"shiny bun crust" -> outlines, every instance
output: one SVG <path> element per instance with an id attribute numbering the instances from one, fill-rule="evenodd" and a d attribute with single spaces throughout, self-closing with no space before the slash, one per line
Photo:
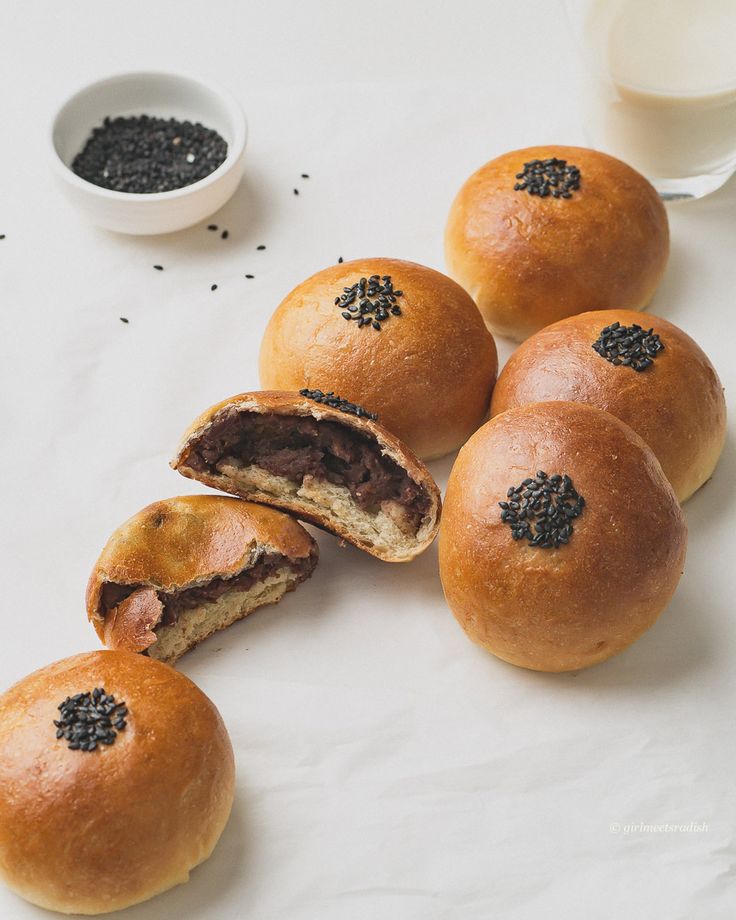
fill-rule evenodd
<path id="1" fill-rule="evenodd" d="M 244 499 L 267 504 L 287 511 L 346 540 L 361 549 L 387 562 L 408 562 L 432 544 L 438 531 L 441 508 L 440 491 L 427 468 L 408 447 L 376 420 L 346 412 L 293 392 L 271 391 L 255 391 L 237 395 L 212 406 L 194 420 L 185 433 L 171 466 L 183 475 L 215 488 L 230 492 Z M 410 535 L 403 533 L 386 520 L 382 529 L 376 521 L 372 524 L 356 505 L 346 506 L 344 499 L 327 486 L 312 485 L 307 496 L 304 489 L 296 489 L 281 477 L 267 476 L 264 469 L 248 482 L 234 470 L 229 473 L 194 470 L 191 464 L 192 457 L 209 431 L 225 413 L 231 412 L 279 416 L 293 419 L 308 418 L 340 425 L 374 443 L 377 453 L 395 462 L 428 498 L 428 510 L 416 534 Z"/>
<path id="2" fill-rule="evenodd" d="M 614 308 L 640 310 L 650 301 L 664 271 L 670 246 L 666 211 L 651 183 L 619 159 L 585 148 L 560 146 L 532 147 L 507 153 L 487 163 L 466 181 L 453 203 L 446 228 L 445 247 L 448 272 L 472 295 L 492 332 L 519 341 L 555 321 L 584 311 Z M 580 169 L 580 185 L 570 198 L 541 197 L 513 188 L 527 161 L 550 158 L 565 160 Z"/>
<path id="3" fill-rule="evenodd" d="M 126 908 L 188 880 L 190 870 L 209 857 L 227 821 L 233 800 L 234 764 L 231 743 L 216 707 L 191 681 L 164 664 L 127 652 L 98 651 L 66 658 L 29 675 L 0 696 L 0 873 L 11 889 L 38 906 L 65 913 L 95 914 Z M 100 744 L 95 751 L 70 750 L 64 738 L 56 740 L 54 720 L 59 718 L 58 705 L 69 696 L 101 687 L 128 707 L 127 725 L 109 746 Z"/>
<path id="4" fill-rule="evenodd" d="M 566 319 L 545 328 L 523 343 L 512 355 L 502 371 L 493 394 L 492 415 L 529 403 L 553 400 L 585 402 L 611 413 L 632 427 L 653 450 L 680 501 L 684 501 L 711 476 L 723 447 L 726 431 L 726 409 L 722 385 L 710 361 L 697 344 L 681 329 L 661 318 L 623 310 L 589 312 Z M 637 372 L 626 366 L 615 366 L 592 349 L 603 328 L 617 322 L 628 327 L 637 324 L 659 336 L 663 347 L 646 370 Z"/>
<path id="5" fill-rule="evenodd" d="M 295 288 L 276 309 L 265 331 L 260 354 L 260 378 L 263 389 L 297 391 L 303 388 L 330 390 L 378 415 L 381 424 L 410 446 L 423 459 L 441 456 L 459 447 L 486 417 L 497 372 L 497 348 L 472 300 L 462 288 L 441 273 L 411 262 L 375 257 L 342 263 L 318 272 Z M 397 300 L 402 315 L 391 315 L 379 331 L 345 319 L 335 299 L 355 283 L 372 275 L 391 276 L 394 289 L 403 292 Z"/>
<path id="6" fill-rule="evenodd" d="M 155 591 L 174 592 L 201 585 L 213 579 L 227 579 L 250 567 L 264 553 L 278 553 L 291 561 L 310 560 L 310 575 L 318 554 L 317 544 L 302 526 L 291 517 L 273 509 L 224 496 L 208 495 L 188 495 L 162 500 L 147 506 L 121 525 L 109 538 L 90 575 L 86 596 L 87 615 L 102 642 L 110 648 L 146 653 L 171 663 L 217 629 L 221 629 L 265 603 L 277 602 L 293 586 L 286 575 L 270 586 L 267 592 L 237 592 L 232 601 L 222 600 L 215 608 L 201 607 L 199 613 L 208 620 L 195 628 L 182 623 L 175 636 L 168 632 L 164 643 L 159 625 L 163 611 Z M 152 589 L 131 595 L 131 603 L 118 606 L 106 615 L 103 609 L 103 592 L 106 584 Z"/>
<path id="7" fill-rule="evenodd" d="M 482 427 L 460 451 L 448 483 L 439 542 L 440 575 L 449 607 L 470 638 L 500 658 L 525 668 L 554 672 L 580 669 L 604 660 L 626 648 L 653 624 L 674 593 L 686 556 L 686 523 L 673 491 L 652 452 L 630 428 L 609 414 L 580 403 L 554 402 L 523 406 L 499 415 Z M 585 503 L 568 542 L 556 548 L 530 547 L 527 539 L 514 540 L 508 522 L 502 522 L 499 501 L 509 501 L 507 491 L 540 472 L 569 476 Z"/>

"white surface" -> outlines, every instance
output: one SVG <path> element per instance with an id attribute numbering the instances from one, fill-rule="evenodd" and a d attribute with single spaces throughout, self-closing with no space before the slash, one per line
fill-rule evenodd
<path id="1" fill-rule="evenodd" d="M 51 164 L 69 201 L 95 226 L 119 232 L 138 234 L 163 234 L 188 228 L 205 219 L 229 201 L 241 181 L 247 132 L 247 124 L 241 107 L 230 94 L 188 75 L 155 71 L 137 71 L 104 77 L 82 87 L 64 103 L 51 124 Z M 200 122 L 217 131 L 227 144 L 227 155 L 219 167 L 195 184 L 165 192 L 146 194 L 126 193 L 100 187 L 77 176 L 70 168 L 75 156 L 83 148 L 93 129 L 101 125 L 104 119 L 137 115 L 143 112 L 151 116 Z"/>
<path id="2" fill-rule="evenodd" d="M 112 528 L 149 501 L 193 489 L 166 465 L 179 436 L 194 414 L 217 399 L 257 385 L 256 357 L 261 331 L 278 300 L 307 274 L 343 256 L 396 255 L 442 268 L 441 235 L 450 200 L 466 174 L 497 153 L 532 142 L 580 142 L 570 47 L 560 12 L 552 3 L 375 3 L 138 3 L 2 4 L 0 28 L 3 67 L 0 217 L 0 361 L 3 421 L 2 637 L 0 661 L 3 686 L 49 661 L 98 645 L 84 617 L 83 592 L 89 569 Z M 691 536 L 686 573 L 673 603 L 655 627 L 626 654 L 584 673 L 554 676 L 530 673 L 501 663 L 469 643 L 443 604 L 434 549 L 409 566 L 387 566 L 320 534 L 321 563 L 312 580 L 276 608 L 263 610 L 186 657 L 180 665 L 220 706 L 237 748 L 238 785 L 236 811 L 214 856 L 182 887 L 125 914 L 131 920 L 177 917 L 183 920 L 445 920 L 503 918 L 726 920 L 734 916 L 734 578 L 734 430 L 713 481 L 686 506 Z M 252 129 L 244 185 L 216 219 L 229 241 L 201 227 L 162 239 L 122 238 L 84 225 L 52 186 L 45 149 L 46 120 L 69 89 L 105 73 L 152 65 L 208 72 L 242 101 Z M 673 256 L 653 309 L 687 329 L 712 356 L 729 394 L 735 391 L 733 292 L 736 288 L 736 184 L 711 198 L 671 209 Z M 46 917 L 0 887 L 0 918 Z M 627 832 L 623 825 L 706 822 L 707 832 Z M 432 465 L 444 484 L 451 460 Z"/>

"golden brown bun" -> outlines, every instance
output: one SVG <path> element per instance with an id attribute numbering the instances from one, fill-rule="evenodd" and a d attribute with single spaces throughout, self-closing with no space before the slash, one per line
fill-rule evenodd
<path id="1" fill-rule="evenodd" d="M 553 402 L 524 406 L 499 415 L 482 427 L 461 450 L 449 478 L 439 544 L 440 575 L 448 604 L 469 637 L 505 661 L 531 669 L 554 672 L 581 669 L 604 660 L 626 648 L 653 624 L 672 596 L 682 571 L 686 547 L 686 524 L 677 500 L 653 453 L 628 426 L 603 411 L 579 403 Z M 514 540 L 508 523 L 502 522 L 498 501 L 509 501 L 506 491 L 540 472 L 568 476 L 586 503 L 567 544 L 554 548 L 530 547 L 528 539 Z"/>
<path id="2" fill-rule="evenodd" d="M 509 152 L 487 163 L 466 181 L 453 203 L 446 228 L 445 247 L 448 272 L 472 295 L 492 332 L 519 341 L 558 320 L 587 310 L 614 308 L 640 310 L 649 302 L 659 283 L 668 258 L 669 234 L 666 211 L 654 188 L 643 176 L 621 161 L 600 152 L 584 148 L 550 145 Z M 580 187 L 569 199 L 533 196 L 513 189 L 525 162 L 553 157 L 565 160 L 581 169 Z"/>
<path id="3" fill-rule="evenodd" d="M 286 510 L 311 523 L 337 535 L 363 550 L 387 562 L 407 562 L 426 549 L 433 541 L 438 531 L 441 508 L 440 492 L 429 471 L 410 449 L 382 425 L 366 417 L 358 417 L 292 392 L 257 391 L 242 394 L 222 401 L 202 413 L 187 429 L 171 466 L 185 476 L 252 501 L 261 502 Z M 360 512 L 355 503 L 329 489 L 312 488 L 309 496 L 301 489 L 288 488 L 289 482 L 272 476 L 258 476 L 249 482 L 216 472 L 210 473 L 192 469 L 188 460 L 203 436 L 222 414 L 231 411 L 279 415 L 289 417 L 309 417 L 338 424 L 359 433 L 375 443 L 377 450 L 400 466 L 429 498 L 429 510 L 416 534 L 406 534 L 391 525 L 391 520 L 382 520 L 367 533 L 365 526 L 368 515 Z"/>
<path id="4" fill-rule="evenodd" d="M 190 870 L 209 857 L 227 821 L 234 795 L 234 758 L 227 731 L 215 706 L 190 680 L 165 665 L 127 652 L 97 651 L 66 658 L 29 675 L 0 696 L 0 873 L 13 890 L 36 905 L 65 913 L 95 914 L 126 908 L 188 880 Z M 68 697 L 101 687 L 128 707 L 127 725 L 109 746 L 101 744 L 93 751 L 70 750 L 65 738 L 57 739 L 54 723 L 61 716 L 57 707 Z"/>
<path id="5" fill-rule="evenodd" d="M 333 391 L 377 414 L 382 425 L 410 446 L 423 459 L 439 457 L 459 447 L 486 417 L 498 367 L 495 344 L 471 298 L 455 283 L 439 272 L 411 262 L 375 257 L 342 263 L 319 272 L 297 286 L 276 309 L 264 334 L 260 355 L 260 378 L 263 389 L 293 391 L 305 388 Z M 402 313 L 383 322 L 381 332 L 345 320 L 334 300 L 344 289 L 374 274 L 391 276 L 394 288 L 404 293 L 398 300 Z"/>
<path id="6" fill-rule="evenodd" d="M 521 345 L 511 357 L 501 373 L 493 395 L 491 415 L 495 415 L 523 404 L 554 400 L 585 402 L 611 413 L 632 427 L 653 450 L 680 501 L 684 501 L 711 476 L 724 444 L 726 429 L 726 409 L 722 385 L 709 359 L 694 341 L 678 327 L 658 317 L 622 310 L 589 312 L 563 320 L 540 331 Z M 591 348 L 602 329 L 616 322 L 626 327 L 637 324 L 659 336 L 664 347 L 645 371 L 637 372 L 626 366 L 615 366 Z"/>
<path id="7" fill-rule="evenodd" d="M 228 578 L 250 568 L 262 553 L 278 553 L 292 561 L 317 556 L 317 544 L 301 525 L 291 517 L 275 510 L 224 496 L 190 495 L 158 501 L 144 508 L 120 526 L 110 537 L 94 567 L 87 586 L 86 603 L 88 616 L 102 642 L 110 648 L 143 652 L 171 663 L 213 632 L 250 613 L 257 606 L 277 600 L 293 586 L 285 581 L 277 597 L 243 596 L 240 601 L 259 600 L 227 611 L 229 622 L 221 622 L 221 610 L 209 611 L 208 628 L 178 636 L 174 646 L 167 642 L 164 656 L 156 646 L 161 636 L 162 605 L 156 593 L 187 589 L 217 578 Z M 103 588 L 107 583 L 151 589 L 137 591 L 105 615 L 102 605 Z"/>

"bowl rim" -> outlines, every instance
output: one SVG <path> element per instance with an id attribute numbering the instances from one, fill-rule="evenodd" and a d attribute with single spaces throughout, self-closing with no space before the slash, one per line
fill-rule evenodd
<path id="1" fill-rule="evenodd" d="M 51 120 L 47 136 L 51 152 L 53 167 L 63 179 L 87 194 L 93 194 L 110 201 L 129 202 L 158 202 L 175 200 L 197 192 L 216 182 L 237 165 L 243 155 L 248 135 L 248 122 L 240 105 L 233 95 L 215 83 L 193 74 L 159 69 L 121 71 L 84 84 L 68 94 L 57 108 Z M 228 111 L 234 127 L 234 136 L 225 159 L 214 171 L 197 181 L 183 187 L 162 192 L 142 193 L 125 192 L 102 187 L 78 176 L 62 159 L 55 145 L 54 137 L 60 116 L 69 104 L 82 94 L 129 77 L 157 78 L 165 77 L 177 80 L 196 83 L 218 97 Z"/>

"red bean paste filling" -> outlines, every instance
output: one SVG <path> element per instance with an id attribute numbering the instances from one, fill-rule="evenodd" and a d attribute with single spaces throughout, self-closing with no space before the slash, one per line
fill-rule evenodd
<path id="1" fill-rule="evenodd" d="M 163 606 L 163 614 L 157 626 L 173 626 L 178 620 L 183 612 L 217 600 L 225 593 L 233 591 L 245 592 L 255 584 L 274 574 L 277 570 L 287 567 L 296 578 L 293 587 L 310 576 L 317 562 L 316 554 L 304 558 L 291 560 L 279 553 L 266 553 L 260 557 L 256 564 L 232 577 L 216 577 L 203 584 L 177 591 L 170 592 L 158 591 L 157 595 Z M 126 598 L 141 586 L 107 583 L 103 586 L 101 600 L 101 611 L 104 617 Z"/>
<path id="2" fill-rule="evenodd" d="M 271 473 L 301 484 L 306 475 L 347 488 L 357 505 L 366 512 L 377 513 L 383 501 L 394 501 L 405 508 L 408 521 L 416 533 L 431 504 L 429 496 L 395 461 L 381 454 L 376 442 L 349 427 L 330 421 L 319 421 L 311 417 L 286 416 L 245 412 L 230 409 L 221 415 L 201 437 L 190 453 L 186 464 L 197 472 L 218 473 L 221 462 L 233 458 L 246 466 L 255 465 Z"/>

